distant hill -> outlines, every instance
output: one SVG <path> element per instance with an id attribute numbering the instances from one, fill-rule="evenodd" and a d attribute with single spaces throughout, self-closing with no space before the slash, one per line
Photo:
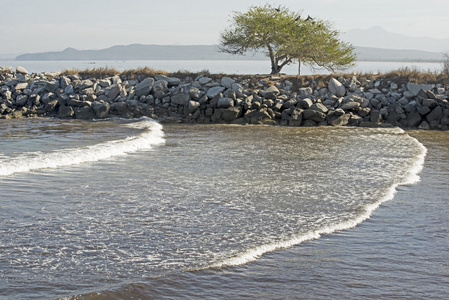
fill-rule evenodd
<path id="1" fill-rule="evenodd" d="M 405 49 L 410 49 L 434 52 L 449 52 L 449 39 L 439 39 L 428 37 L 413 37 L 387 31 L 381 27 L 378 26 L 367 29 L 352 29 L 341 34 L 341 39 L 351 43 L 360 47 L 371 47 L 402 50 Z"/>
<path id="2" fill-rule="evenodd" d="M 16 57 L 16 60 L 22 61 L 37 60 L 127 60 L 213 60 L 258 59 L 266 59 L 264 54 L 258 53 L 254 55 L 240 56 L 233 56 L 229 54 L 220 52 L 217 45 L 151 45 L 134 44 L 115 46 L 109 48 L 97 50 L 77 50 L 72 48 L 68 48 L 61 52 L 51 52 L 24 54 Z"/>
<path id="3" fill-rule="evenodd" d="M 220 52 L 217 45 L 149 45 L 134 44 L 130 45 L 114 46 L 109 48 L 97 50 L 79 50 L 72 48 L 68 48 L 60 52 L 51 52 L 24 54 L 16 57 L 16 61 L 37 61 L 84 60 L 90 61 L 113 60 L 266 60 L 267 58 L 263 53 L 259 53 L 242 56 L 235 56 L 225 53 Z M 404 50 L 384 49 L 368 47 L 356 47 L 356 51 L 359 61 L 410 61 L 415 62 L 422 61 L 433 62 L 442 60 L 442 54 L 437 52 L 422 51 L 416 50 Z"/>

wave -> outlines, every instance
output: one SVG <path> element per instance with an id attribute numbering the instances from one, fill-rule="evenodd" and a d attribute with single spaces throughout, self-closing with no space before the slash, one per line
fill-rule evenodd
<path id="1" fill-rule="evenodd" d="M 29 152 L 23 153 L 4 162 L 0 165 L 0 176 L 8 176 L 17 173 L 22 173 L 40 169 L 55 168 L 80 164 L 88 162 L 93 162 L 111 158 L 142 150 L 150 150 L 156 145 L 163 144 L 165 141 L 162 125 L 151 119 L 147 118 L 142 118 L 135 122 L 126 124 L 126 126 L 144 130 L 140 134 L 123 139 L 105 142 L 89 146 L 57 150 L 50 152 Z"/>
<path id="2" fill-rule="evenodd" d="M 245 250 L 235 255 L 213 263 L 200 269 L 229 267 L 247 264 L 256 260 L 264 254 L 270 252 L 291 247 L 302 243 L 303 242 L 317 239 L 324 235 L 331 234 L 338 231 L 347 230 L 355 227 L 371 217 L 372 213 L 383 203 L 393 199 L 397 191 L 398 186 L 402 186 L 415 184 L 420 181 L 419 173 L 422 171 L 427 153 L 427 148 L 416 139 L 406 134 L 404 130 L 397 128 L 389 134 L 397 134 L 406 135 L 410 140 L 411 146 L 417 147 L 419 153 L 414 158 L 414 160 L 405 174 L 399 181 L 394 183 L 385 191 L 384 196 L 373 203 L 365 206 L 363 212 L 353 219 L 338 223 L 331 226 L 326 226 L 310 232 L 296 236 L 284 241 L 266 244 Z"/>

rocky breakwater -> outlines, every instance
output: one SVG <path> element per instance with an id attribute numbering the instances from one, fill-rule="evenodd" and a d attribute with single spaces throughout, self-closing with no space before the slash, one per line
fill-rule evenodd
<path id="1" fill-rule="evenodd" d="M 230 77 L 226 76 L 187 76 L 183 79 L 161 75 L 144 78 L 140 76 L 130 79 L 120 75 L 99 79 L 82 77 L 78 75 L 65 76 L 58 73 L 29 74 L 25 69 L 19 67 L 15 70 L 9 67 L 2 67 L 0 71 L 0 118 L 15 118 L 39 116 L 85 119 L 100 119 L 112 117 L 133 118 L 148 116 L 164 122 L 250 124 L 265 124 L 291 126 L 365 126 L 369 127 L 384 126 L 396 126 L 407 128 L 449 130 L 449 89 L 441 84 L 417 84 L 409 82 L 398 83 L 381 76 L 371 77 L 367 76 L 317 77 L 309 77 L 307 82 L 299 84 L 299 79 L 295 77 L 273 77 L 251 76 Z"/>

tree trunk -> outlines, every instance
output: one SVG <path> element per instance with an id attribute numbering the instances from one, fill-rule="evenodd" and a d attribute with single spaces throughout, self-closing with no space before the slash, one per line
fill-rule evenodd
<path id="1" fill-rule="evenodd" d="M 298 60 L 298 76 L 301 75 L 301 62 L 302 61 Z"/>

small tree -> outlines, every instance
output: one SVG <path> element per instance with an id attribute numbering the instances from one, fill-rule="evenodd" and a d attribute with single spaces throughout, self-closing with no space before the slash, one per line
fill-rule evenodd
<path id="1" fill-rule="evenodd" d="M 278 74 L 284 66 L 296 62 L 305 64 L 313 67 L 320 66 L 332 71 L 352 66 L 355 60 L 354 47 L 338 39 L 339 32 L 332 29 L 330 22 L 311 18 L 302 18 L 299 13 L 292 12 L 284 7 L 275 8 L 268 4 L 264 6 L 252 6 L 246 13 L 234 12 L 233 23 L 231 27 L 220 34 L 220 51 L 236 55 L 242 55 L 249 52 L 265 51 L 271 62 L 272 74 Z"/>

